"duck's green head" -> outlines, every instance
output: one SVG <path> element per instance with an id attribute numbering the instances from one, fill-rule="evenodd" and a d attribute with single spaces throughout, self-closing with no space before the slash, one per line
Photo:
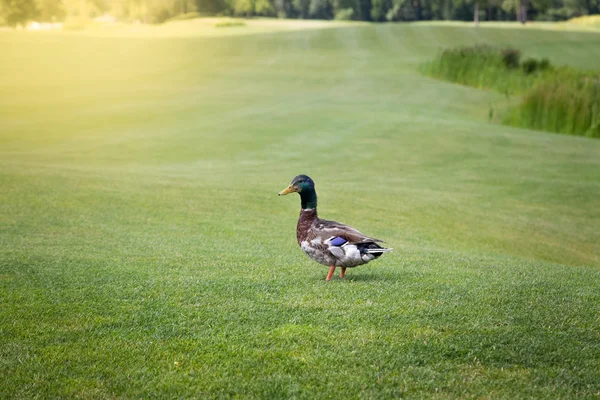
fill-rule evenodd
<path id="1" fill-rule="evenodd" d="M 279 196 L 286 195 L 290 193 L 296 192 L 300 194 L 301 198 L 301 205 L 303 209 L 311 209 L 316 208 L 317 200 L 314 182 L 311 178 L 305 175 L 297 175 L 292 181 L 288 187 L 280 192 L 279 191 Z"/>

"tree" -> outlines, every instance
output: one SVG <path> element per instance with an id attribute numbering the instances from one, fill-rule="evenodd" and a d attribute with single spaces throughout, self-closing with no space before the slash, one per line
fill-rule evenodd
<path id="1" fill-rule="evenodd" d="M 522 24 L 525 24 L 527 20 L 527 0 L 520 0 L 519 3 L 519 19 Z"/>
<path id="2" fill-rule="evenodd" d="M 274 7 L 276 14 L 278 18 L 291 18 L 295 17 L 294 12 L 294 8 L 292 3 L 291 0 L 275 0 L 274 3 Z"/>
<path id="3" fill-rule="evenodd" d="M 309 14 L 311 18 L 320 19 L 332 19 L 334 15 L 333 4 L 328 0 L 310 0 L 309 9 Z"/>
<path id="4" fill-rule="evenodd" d="M 370 21 L 371 19 L 371 12 L 372 4 L 371 0 L 358 0 L 358 9 L 356 10 L 359 21 L 360 20 Z"/>
<path id="5" fill-rule="evenodd" d="M 480 17 L 480 6 L 485 6 L 485 0 L 474 0 L 474 11 L 473 16 L 474 26 L 478 28 Z M 489 0 L 488 0 L 488 4 L 489 2 Z"/>
<path id="6" fill-rule="evenodd" d="M 222 12 L 226 10 L 232 10 L 234 7 L 232 1 L 216 0 L 196 0 L 196 6 L 197 10 L 202 13 L 217 13 Z"/>
<path id="7" fill-rule="evenodd" d="M 29 21 L 33 20 L 37 16 L 38 12 L 36 7 L 35 0 L 0 0 L 0 13 L 8 26 L 15 27 L 19 25 L 24 25 Z"/>
<path id="8" fill-rule="evenodd" d="M 309 18 L 309 16 L 310 0 L 293 0 L 293 6 L 297 13 L 300 18 L 303 19 Z"/>
<path id="9" fill-rule="evenodd" d="M 371 17 L 373 21 L 385 21 L 385 19 L 389 9 L 392 7 L 391 0 L 372 0 Z"/>
<path id="10" fill-rule="evenodd" d="M 36 0 L 36 7 L 38 11 L 38 15 L 35 17 L 38 17 L 40 21 L 48 22 L 52 22 L 62 20 L 65 18 L 66 14 L 64 3 L 60 0 Z"/>

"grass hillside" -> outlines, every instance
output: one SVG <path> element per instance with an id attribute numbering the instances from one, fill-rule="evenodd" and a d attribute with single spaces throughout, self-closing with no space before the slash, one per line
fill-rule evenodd
<path id="1" fill-rule="evenodd" d="M 437 81 L 418 74 L 418 65 L 432 58 L 441 47 L 484 43 L 517 47 L 529 55 L 584 69 L 596 68 L 600 60 L 600 35 L 594 33 L 442 26 L 430 24 L 346 25 L 325 29 L 277 30 L 264 24 L 256 33 L 250 25 L 214 29 L 249 33 L 215 35 L 135 33 L 56 33 L 0 32 L 0 321 L 0 398 L 205 398 L 246 396 L 264 398 L 456 398 L 591 398 L 600 395 L 600 141 L 517 129 L 488 123 L 489 104 L 506 104 L 504 95 Z M 315 179 L 321 216 L 354 225 L 366 234 L 383 238 L 395 251 L 370 264 L 349 271 L 345 280 L 324 281 L 327 269 L 304 256 L 294 240 L 300 199 L 275 195 L 301 172 Z"/>

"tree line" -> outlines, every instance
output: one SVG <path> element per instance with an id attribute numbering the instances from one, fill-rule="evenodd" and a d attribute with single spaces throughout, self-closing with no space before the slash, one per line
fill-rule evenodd
<path id="1" fill-rule="evenodd" d="M 389 21 L 449 20 L 477 21 L 490 20 L 496 21 L 517 20 L 523 22 L 527 20 L 557 21 L 600 12 L 600 0 L 0 0 L 0 25 L 16 26 L 25 24 L 29 21 L 50 22 L 59 22 L 71 17 L 89 18 L 109 14 L 122 21 L 139 21 L 145 23 L 161 23 L 171 19 L 210 15 L 252 17 L 256 16 L 303 19 L 323 19 L 356 20 L 380 22 Z"/>

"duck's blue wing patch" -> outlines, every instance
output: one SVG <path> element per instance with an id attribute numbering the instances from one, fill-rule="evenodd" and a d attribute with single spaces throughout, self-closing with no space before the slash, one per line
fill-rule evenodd
<path id="1" fill-rule="evenodd" d="M 333 246 L 341 246 L 346 243 L 347 243 L 347 240 L 341 237 L 337 236 L 330 240 L 330 244 Z"/>

